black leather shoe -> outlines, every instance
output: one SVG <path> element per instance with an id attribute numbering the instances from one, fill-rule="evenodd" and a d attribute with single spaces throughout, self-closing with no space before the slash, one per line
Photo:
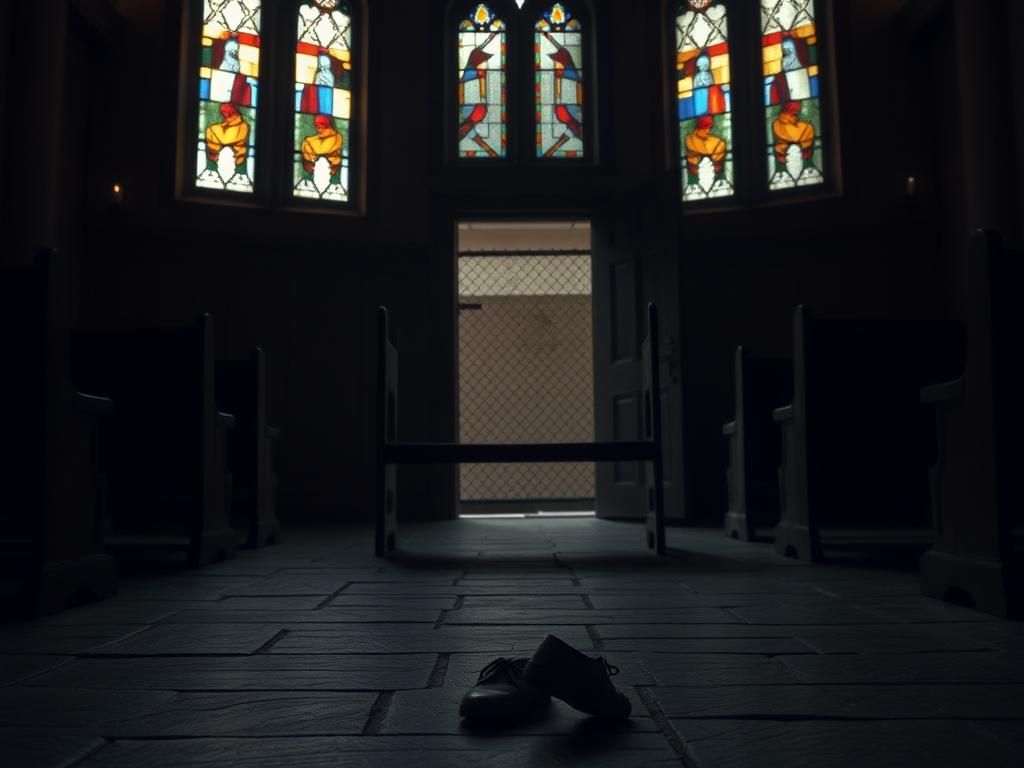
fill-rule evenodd
<path id="1" fill-rule="evenodd" d="M 618 674 L 618 669 L 600 657 L 594 658 L 585 655 L 553 635 L 548 635 L 528 663 L 523 675 L 530 684 L 565 702 L 576 709 L 598 717 L 609 719 L 625 719 L 631 714 L 630 700 L 611 683 L 610 676 Z"/>
<path id="2" fill-rule="evenodd" d="M 459 711 L 461 716 L 475 722 L 495 725 L 506 724 L 522 720 L 536 714 L 550 704 L 550 696 L 545 692 L 537 689 L 523 678 L 523 671 L 529 661 L 525 658 L 511 659 L 500 657 L 486 665 L 480 673 L 477 683 L 463 697 Z"/>

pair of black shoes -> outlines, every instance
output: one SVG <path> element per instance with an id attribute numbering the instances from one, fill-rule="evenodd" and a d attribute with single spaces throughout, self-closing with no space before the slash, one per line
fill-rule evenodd
<path id="1" fill-rule="evenodd" d="M 613 686 L 610 677 L 619 671 L 603 659 L 586 656 L 553 635 L 548 635 L 531 658 L 496 659 L 483 669 L 475 686 L 466 693 L 460 705 L 460 715 L 474 722 L 492 725 L 509 724 L 530 718 L 547 708 L 553 695 L 578 710 L 603 719 L 625 719 L 631 714 L 630 700 Z"/>

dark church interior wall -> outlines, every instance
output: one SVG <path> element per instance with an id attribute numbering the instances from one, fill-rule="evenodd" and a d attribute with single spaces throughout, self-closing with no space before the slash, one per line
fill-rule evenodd
<path id="1" fill-rule="evenodd" d="M 243 357 L 257 343 L 269 354 L 270 420 L 284 431 L 278 464 L 282 520 L 367 520 L 371 508 L 373 309 L 381 302 L 393 307 L 403 352 L 403 438 L 444 440 L 454 434 L 454 219 L 458 216 L 587 214 L 600 193 L 657 175 L 670 155 L 663 94 L 664 52 L 660 0 L 630 3 L 595 0 L 600 51 L 617 50 L 598 57 L 601 164 L 596 169 L 560 174 L 508 171 L 473 173 L 451 169 L 444 157 L 444 49 L 431 38 L 443 32 L 446 2 L 368 0 L 368 131 L 366 216 L 353 216 L 202 204 L 174 199 L 179 95 L 181 32 L 181 0 L 47 0 L 19 6 L 17 24 L 45 41 L 46 56 L 24 39 L 11 46 L 11 60 L 25 61 L 34 87 L 19 84 L 5 61 L 4 109 L 4 206 L 17 226 L 20 261 L 38 244 L 57 243 L 79 253 L 78 321 L 84 325 L 189 323 L 198 311 L 213 314 L 219 356 Z M 1023 20 L 1019 2 L 992 0 L 995 14 L 961 20 L 977 3 L 836 0 L 834 52 L 842 133 L 843 193 L 826 199 L 683 215 L 679 253 L 688 521 L 716 524 L 725 508 L 724 451 L 719 425 L 731 415 L 732 347 L 741 342 L 756 354 L 788 355 L 793 305 L 803 301 L 821 315 L 890 315 L 927 334 L 956 316 L 961 253 L 969 231 L 979 225 L 1019 227 L 1021 167 L 979 147 L 993 120 L 1002 120 L 1001 146 L 1020 146 L 1021 52 L 1004 55 L 1013 73 L 993 72 L 1001 83 L 976 91 L 968 86 L 990 66 L 985 55 L 993 28 L 1005 52 Z M 54 156 L 39 159 L 21 151 L 7 104 L 18 102 L 27 114 L 41 114 L 53 93 L 74 85 L 67 103 L 92 104 L 71 171 Z M 401 497 L 418 501 L 402 515 L 436 517 L 451 514 L 450 472 L 408 472 Z M 91 24 L 102 43 L 92 48 L 88 79 L 55 51 L 82 49 L 53 43 L 81 23 Z M 61 215 L 55 179 L 66 196 L 82 195 L 78 217 Z M 965 92 L 986 118 L 975 127 L 956 108 Z M 62 145 L 60 126 L 46 122 L 37 129 L 41 143 Z M 16 177 L 32 180 L 17 202 L 9 196 Z M 124 184 L 124 203 L 111 204 L 111 184 Z M 906 196 L 908 175 L 918 179 L 915 198 Z M 930 339 L 941 354 L 944 337 Z"/>

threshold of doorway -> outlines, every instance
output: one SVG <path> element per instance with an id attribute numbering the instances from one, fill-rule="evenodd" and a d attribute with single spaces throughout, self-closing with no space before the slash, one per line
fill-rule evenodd
<path id="1" fill-rule="evenodd" d="M 462 513 L 458 515 L 459 519 L 516 519 L 539 518 L 549 519 L 554 518 L 571 518 L 596 517 L 595 511 L 548 511 L 540 510 L 535 512 L 507 513 Z"/>

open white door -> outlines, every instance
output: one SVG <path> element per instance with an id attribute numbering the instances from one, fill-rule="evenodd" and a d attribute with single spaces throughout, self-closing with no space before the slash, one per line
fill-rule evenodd
<path id="1" fill-rule="evenodd" d="M 642 439 L 642 407 L 641 345 L 646 332 L 645 309 L 648 302 L 656 303 L 661 323 L 660 358 L 665 509 L 667 520 L 683 518 L 681 387 L 679 371 L 679 280 L 677 242 L 679 184 L 677 173 L 669 173 L 653 182 L 615 194 L 592 218 L 595 432 L 596 441 L 632 441 Z M 603 518 L 644 519 L 648 510 L 646 466 L 636 462 L 599 463 L 596 474 L 596 514 Z"/>

